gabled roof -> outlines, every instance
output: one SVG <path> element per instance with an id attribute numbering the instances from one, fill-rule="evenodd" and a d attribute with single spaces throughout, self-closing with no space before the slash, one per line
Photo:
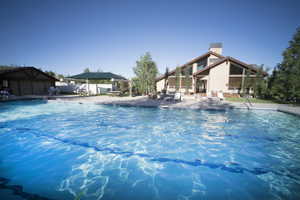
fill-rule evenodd
<path id="1" fill-rule="evenodd" d="M 227 62 L 229 61 L 242 66 L 254 72 L 258 72 L 259 70 L 258 68 L 254 67 L 252 66 L 254 65 L 250 65 L 243 62 L 239 60 L 228 56 L 229 57 L 225 57 L 214 63 L 200 70 L 199 70 L 193 74 L 194 76 L 199 74 L 205 71 L 215 67 L 221 64 L 226 61 Z M 263 71 L 263 75 L 268 75 L 267 73 Z"/>
<path id="2" fill-rule="evenodd" d="M 202 59 L 211 55 L 213 55 L 221 59 L 224 58 L 225 58 L 225 57 L 217 53 L 210 51 L 208 51 L 208 52 L 191 60 L 188 62 L 180 66 L 179 67 L 179 68 L 183 68 L 188 66 Z M 156 81 L 160 81 L 158 80 L 164 79 L 165 75 L 162 75 L 158 77 L 157 76 Z M 170 70 L 169 75 L 170 75 L 174 73 L 175 73 L 176 69 L 175 69 L 171 71 Z"/>
<path id="3" fill-rule="evenodd" d="M 127 79 L 119 75 L 114 74 L 110 72 L 86 72 L 84 73 L 83 73 L 76 75 L 68 77 L 68 78 L 79 79 L 84 79 L 95 80 L 108 79 L 112 79 L 112 78 L 114 79 L 125 80 Z"/>
<path id="4" fill-rule="evenodd" d="M 13 66 L 0 66 L 0 76 L 3 76 L 10 73 L 18 72 L 27 70 L 31 70 L 36 71 L 55 81 L 59 81 L 59 80 L 52 76 L 51 76 L 48 74 L 34 67 L 30 66 L 23 67 Z"/>

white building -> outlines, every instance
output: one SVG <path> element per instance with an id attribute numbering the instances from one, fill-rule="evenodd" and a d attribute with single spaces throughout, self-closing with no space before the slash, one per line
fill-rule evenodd
<path id="1" fill-rule="evenodd" d="M 202 93 L 203 95 L 217 92 L 221 92 L 227 94 L 232 94 L 239 93 L 243 87 L 247 78 L 248 83 L 255 81 L 255 80 L 259 71 L 264 76 L 268 74 L 262 71 L 258 68 L 231 57 L 222 55 L 222 43 L 215 43 L 211 44 L 208 52 L 196 58 L 195 58 L 178 68 L 179 72 L 178 80 L 176 80 L 176 69 L 169 72 L 167 76 L 163 75 L 157 78 L 156 81 L 157 91 L 160 92 L 165 89 L 169 92 L 174 92 L 176 89 L 176 84 L 178 84 L 179 90 L 181 93 L 186 91 L 185 83 L 186 71 L 188 69 L 190 86 L 188 90 L 190 94 Z M 247 90 L 252 91 L 252 86 L 248 86 Z"/>

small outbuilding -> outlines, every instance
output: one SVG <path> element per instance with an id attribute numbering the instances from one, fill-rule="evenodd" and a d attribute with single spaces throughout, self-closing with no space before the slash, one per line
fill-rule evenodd
<path id="1" fill-rule="evenodd" d="M 43 95 L 48 94 L 48 91 L 51 86 L 54 87 L 57 79 L 34 67 L 16 67 L 4 66 L 0 66 L 0 90 L 3 89 L 9 90 L 11 94 L 19 96 L 24 95 Z"/>
<path id="2" fill-rule="evenodd" d="M 77 93 L 85 93 L 94 95 L 108 93 L 108 92 L 113 93 L 120 93 L 123 87 L 124 88 L 128 88 L 128 80 L 122 76 L 109 72 L 86 72 L 80 74 L 69 77 L 65 79 L 72 82 L 74 82 L 78 85 L 80 85 L 78 90 Z"/>

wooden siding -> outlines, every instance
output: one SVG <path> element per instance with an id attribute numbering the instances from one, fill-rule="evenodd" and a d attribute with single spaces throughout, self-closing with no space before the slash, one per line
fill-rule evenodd
<path id="1" fill-rule="evenodd" d="M 55 85 L 55 79 L 50 77 L 43 73 L 38 70 L 33 69 L 29 68 L 30 69 L 23 69 L 19 71 L 12 72 L 5 74 L 1 74 L 0 77 L 0 82 L 1 84 L 3 80 L 8 80 L 8 86 L 11 90 L 13 95 L 21 96 L 22 95 L 43 95 L 47 94 L 50 87 Z"/>

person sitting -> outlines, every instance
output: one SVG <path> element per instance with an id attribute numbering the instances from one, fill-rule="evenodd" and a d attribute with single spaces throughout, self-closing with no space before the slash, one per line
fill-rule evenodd
<path id="1" fill-rule="evenodd" d="M 49 95 L 49 96 L 58 95 L 59 95 L 60 91 L 59 89 L 54 86 L 51 86 L 48 91 Z"/>
<path id="2" fill-rule="evenodd" d="M 6 98 L 6 99 L 11 95 L 10 91 L 12 91 L 8 88 L 4 88 L 4 87 L 0 89 L 0 96 Z"/>
<path id="3" fill-rule="evenodd" d="M 53 96 L 55 93 L 55 89 L 56 91 L 55 87 L 51 86 L 48 90 L 49 96 Z"/>

